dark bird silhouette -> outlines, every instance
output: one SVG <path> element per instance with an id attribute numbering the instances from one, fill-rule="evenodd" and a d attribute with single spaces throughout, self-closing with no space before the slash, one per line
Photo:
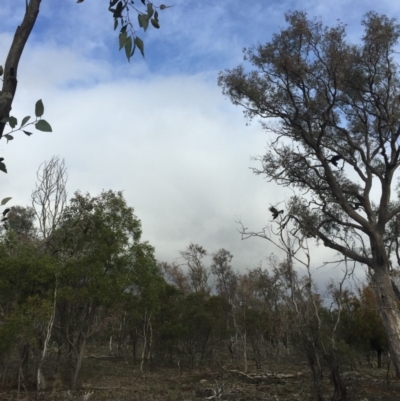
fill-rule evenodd
<path id="1" fill-rule="evenodd" d="M 327 158 L 327 160 L 328 162 L 333 164 L 334 166 L 338 167 L 337 162 L 342 159 L 343 159 L 343 156 L 339 155 L 335 155 L 337 156 L 334 156 L 328 160 Z"/>
<path id="2" fill-rule="evenodd" d="M 273 216 L 273 219 L 276 219 L 279 215 L 280 214 L 284 213 L 284 210 L 281 210 L 279 211 L 275 208 L 271 206 L 269 209 L 271 212 Z"/>
<path id="3" fill-rule="evenodd" d="M 10 208 L 8 208 L 4 210 L 2 214 L 4 215 L 2 216 L 6 216 L 6 215 L 10 210 Z"/>

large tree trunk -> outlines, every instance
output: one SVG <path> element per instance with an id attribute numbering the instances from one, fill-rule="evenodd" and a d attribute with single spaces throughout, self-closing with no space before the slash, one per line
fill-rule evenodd
<path id="1" fill-rule="evenodd" d="M 395 367 L 397 377 L 400 377 L 400 312 L 398 300 L 395 293 L 394 293 L 388 269 L 384 267 L 374 268 L 374 277 L 375 291 L 383 324 L 387 333 L 390 353 L 391 358 Z"/>

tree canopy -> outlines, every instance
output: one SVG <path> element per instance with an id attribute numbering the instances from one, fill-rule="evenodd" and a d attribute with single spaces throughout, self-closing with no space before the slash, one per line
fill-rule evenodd
<path id="1" fill-rule="evenodd" d="M 397 51 L 400 28 L 397 20 L 372 12 L 367 13 L 362 20 L 364 34 L 359 44 L 350 43 L 346 37 L 346 26 L 340 22 L 334 27 L 325 27 L 319 19 L 309 19 L 305 13 L 297 11 L 286 14 L 288 27 L 275 34 L 269 43 L 245 50 L 245 61 L 255 68 L 247 72 L 244 65 L 220 73 L 219 82 L 224 94 L 235 104 L 244 107 L 247 118 L 260 117 L 265 130 L 275 135 L 265 155 L 260 158 L 261 168 L 254 171 L 283 186 L 289 186 L 297 191 L 290 199 L 280 226 L 282 230 L 290 219 L 294 224 L 293 233 L 299 230 L 304 236 L 317 238 L 326 246 L 340 252 L 344 257 L 366 265 L 372 272 L 381 315 L 389 337 L 389 343 L 400 376 L 400 317 L 397 298 L 393 290 L 390 275 L 393 258 L 399 265 L 398 226 L 400 211 L 400 197 L 395 183 L 400 162 L 400 98 L 398 92 L 400 78 Z"/>

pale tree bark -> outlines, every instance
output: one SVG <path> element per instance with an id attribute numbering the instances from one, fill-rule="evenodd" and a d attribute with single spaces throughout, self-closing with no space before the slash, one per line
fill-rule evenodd
<path id="1" fill-rule="evenodd" d="M 143 318 L 142 333 L 136 332 L 138 336 L 142 338 L 142 349 L 141 358 L 140 371 L 144 377 L 144 365 L 146 357 L 146 352 L 148 361 L 151 355 L 152 337 L 152 327 L 151 322 L 152 314 L 146 310 Z"/>
<path id="2" fill-rule="evenodd" d="M 66 204 L 67 196 L 66 187 L 67 175 L 64 160 L 60 161 L 58 157 L 53 157 L 49 162 L 45 162 L 38 168 L 36 187 L 31 196 L 33 209 L 39 221 L 39 234 L 46 248 L 49 246 L 48 239 L 57 226 L 61 217 Z M 48 346 L 51 336 L 56 312 L 57 294 L 57 287 L 58 283 L 56 274 L 53 308 L 48 324 L 41 354 L 39 358 L 37 370 L 37 392 L 39 393 L 45 389 L 46 385 L 42 369 L 43 364 L 48 350 Z"/>
<path id="3" fill-rule="evenodd" d="M 238 290 L 234 301 L 232 305 L 231 315 L 236 332 L 236 344 L 239 337 L 242 352 L 244 372 L 247 373 L 248 369 L 247 342 L 247 334 L 246 309 L 248 306 L 245 301 L 249 301 L 248 298 L 249 293 L 251 293 L 247 287 L 249 287 L 250 283 L 246 276 L 243 276 L 238 286 Z"/>
<path id="4" fill-rule="evenodd" d="M 58 283 L 56 278 L 54 293 L 53 307 L 52 311 L 47 327 L 45 338 L 43 344 L 43 348 L 38 362 L 37 373 L 37 382 L 36 386 L 38 394 L 39 393 L 46 389 L 46 384 L 44 376 L 42 370 L 43 363 L 46 357 L 47 352 L 51 336 L 56 313 L 57 291 Z"/>

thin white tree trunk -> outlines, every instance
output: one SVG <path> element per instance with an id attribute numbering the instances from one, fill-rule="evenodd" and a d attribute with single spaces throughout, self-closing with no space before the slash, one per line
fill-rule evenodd
<path id="1" fill-rule="evenodd" d="M 39 392 L 45 389 L 46 385 L 44 377 L 42 372 L 42 368 L 43 362 L 46 356 L 54 322 L 56 310 L 57 288 L 58 284 L 56 279 L 54 295 L 53 309 L 47 327 L 46 336 L 44 342 L 42 353 L 38 364 L 37 373 L 37 391 Z"/>

